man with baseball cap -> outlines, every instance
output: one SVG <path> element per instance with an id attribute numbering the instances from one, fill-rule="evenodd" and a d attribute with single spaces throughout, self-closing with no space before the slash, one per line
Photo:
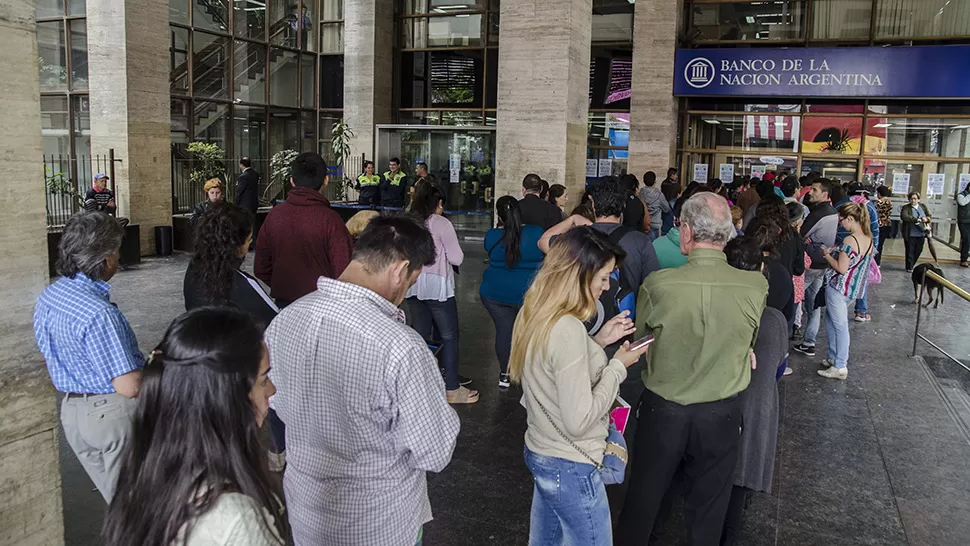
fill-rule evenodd
<path id="1" fill-rule="evenodd" d="M 92 188 L 87 191 L 83 206 L 85 210 L 103 212 L 111 216 L 116 216 L 117 209 L 114 192 L 107 187 L 110 178 L 105 173 L 97 173 L 94 177 Z M 129 223 L 128 218 L 117 218 L 123 227 Z"/>

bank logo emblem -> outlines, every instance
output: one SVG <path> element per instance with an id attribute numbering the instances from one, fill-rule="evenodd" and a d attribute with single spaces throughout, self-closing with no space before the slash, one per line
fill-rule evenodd
<path id="1" fill-rule="evenodd" d="M 691 86 L 698 89 L 706 87 L 715 80 L 715 68 L 712 62 L 705 58 L 695 58 L 686 65 L 684 75 L 686 82 Z"/>

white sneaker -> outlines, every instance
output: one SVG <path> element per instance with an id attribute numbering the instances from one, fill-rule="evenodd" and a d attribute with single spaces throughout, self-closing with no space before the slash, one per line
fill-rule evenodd
<path id="1" fill-rule="evenodd" d="M 827 358 L 826 358 L 821 361 L 821 365 L 823 369 L 827 369 L 832 367 L 834 366 L 834 362 Z"/>
<path id="2" fill-rule="evenodd" d="M 847 378 L 848 372 L 847 368 L 839 368 L 832 367 L 821 370 L 818 370 L 818 374 L 823 377 L 835 379 L 844 380 Z"/>
<path id="3" fill-rule="evenodd" d="M 286 456 L 285 451 L 277 454 L 270 451 L 267 455 L 268 463 L 268 469 L 272 472 L 278 473 L 283 471 L 285 467 L 285 460 Z"/>

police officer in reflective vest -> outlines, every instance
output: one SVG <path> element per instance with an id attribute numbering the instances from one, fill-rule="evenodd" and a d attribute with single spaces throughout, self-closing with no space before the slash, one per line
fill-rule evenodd
<path id="1" fill-rule="evenodd" d="M 359 199 L 358 203 L 361 205 L 380 205 L 380 188 L 382 180 L 381 176 L 375 174 L 375 167 L 373 161 L 364 161 L 364 174 L 360 175 L 357 180 L 356 188 L 359 192 Z"/>
<path id="2" fill-rule="evenodd" d="M 409 192 L 409 181 L 407 176 L 404 172 L 400 170 L 400 163 L 399 159 L 395 157 L 390 159 L 389 166 L 390 170 L 384 173 L 381 188 L 381 205 L 391 207 L 403 207 L 405 203 L 405 198 Z"/>

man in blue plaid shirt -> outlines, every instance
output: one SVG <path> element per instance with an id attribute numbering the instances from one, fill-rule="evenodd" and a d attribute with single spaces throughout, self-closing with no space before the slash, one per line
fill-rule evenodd
<path id="1" fill-rule="evenodd" d="M 108 281 L 117 272 L 123 229 L 115 219 L 103 213 L 87 212 L 73 216 L 66 225 L 59 245 L 57 267 L 60 278 L 45 289 L 36 302 L 34 316 L 34 329 L 38 346 L 45 359 L 54 387 L 64 394 L 61 407 L 61 419 L 67 440 L 91 479 L 106 501 L 110 503 L 135 407 L 144 360 L 130 325 L 110 299 Z"/>

